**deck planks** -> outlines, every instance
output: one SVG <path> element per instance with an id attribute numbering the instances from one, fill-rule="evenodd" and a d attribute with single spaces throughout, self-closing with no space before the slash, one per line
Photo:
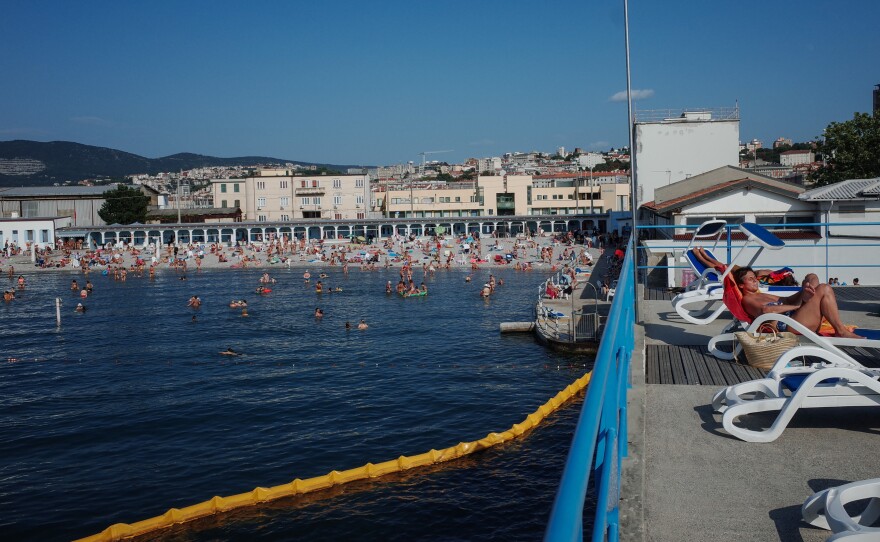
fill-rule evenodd
<path id="1" fill-rule="evenodd" d="M 764 373 L 752 367 L 731 361 L 719 360 L 703 352 L 704 346 L 680 346 L 656 344 L 646 346 L 646 376 L 648 384 L 701 385 L 727 386 L 764 377 Z"/>

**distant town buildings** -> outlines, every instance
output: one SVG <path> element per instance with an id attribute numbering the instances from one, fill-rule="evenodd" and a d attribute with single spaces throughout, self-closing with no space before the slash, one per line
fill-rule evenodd
<path id="1" fill-rule="evenodd" d="M 792 140 L 787 138 L 779 137 L 774 141 L 773 146 L 774 149 L 777 149 L 781 147 L 792 147 Z"/>

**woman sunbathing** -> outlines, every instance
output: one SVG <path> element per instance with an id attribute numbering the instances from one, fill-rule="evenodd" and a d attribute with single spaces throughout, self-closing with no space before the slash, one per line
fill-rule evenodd
<path id="1" fill-rule="evenodd" d="M 737 286 L 742 293 L 742 306 L 752 319 L 766 313 L 786 314 L 812 331 L 818 331 L 824 318 L 831 324 L 837 337 L 859 339 L 864 338 L 852 332 L 841 320 L 834 290 L 827 284 L 820 284 L 816 274 L 809 274 L 804 280 L 801 291 L 784 298 L 760 291 L 760 284 L 754 271 L 749 267 L 742 267 L 733 271 L 732 276 Z"/>

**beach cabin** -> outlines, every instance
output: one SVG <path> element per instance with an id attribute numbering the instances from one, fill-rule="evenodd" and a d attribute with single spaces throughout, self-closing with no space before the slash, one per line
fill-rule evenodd
<path id="1" fill-rule="evenodd" d="M 876 233 L 879 228 L 863 225 L 880 215 L 880 179 L 851 180 L 806 191 L 803 187 L 732 166 L 726 166 L 656 189 L 654 200 L 640 206 L 640 224 L 690 226 L 690 228 L 656 228 L 645 234 L 644 244 L 647 248 L 647 264 L 661 266 L 651 272 L 650 282 L 653 286 L 672 288 L 681 286 L 689 281 L 689 266 L 682 263 L 682 255 L 692 238 L 694 227 L 710 219 L 724 220 L 733 228 L 722 237 L 717 258 L 728 262 L 746 238 L 735 225 L 745 222 L 754 222 L 771 230 L 787 244 L 785 250 L 762 254 L 754 265 L 769 268 L 792 267 L 798 277 L 815 272 L 824 282 L 833 276 L 848 284 L 857 276 L 862 284 L 880 284 L 880 237 Z M 862 268 L 849 267 L 857 258 Z"/>

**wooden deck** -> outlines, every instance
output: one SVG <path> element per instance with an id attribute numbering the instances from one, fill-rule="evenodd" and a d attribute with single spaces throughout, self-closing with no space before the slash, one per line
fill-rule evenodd
<path id="1" fill-rule="evenodd" d="M 718 359 L 708 354 L 704 346 L 646 345 L 646 384 L 715 385 L 723 387 L 764 377 L 764 372 L 749 366 Z"/>
<path id="2" fill-rule="evenodd" d="M 720 360 L 708 354 L 705 346 L 690 346 L 656 345 L 646 345 L 646 384 L 696 385 L 715 385 L 723 387 L 764 377 L 765 372 L 733 361 Z M 847 347 L 842 349 L 866 367 L 880 368 L 880 357 L 877 350 Z"/>

